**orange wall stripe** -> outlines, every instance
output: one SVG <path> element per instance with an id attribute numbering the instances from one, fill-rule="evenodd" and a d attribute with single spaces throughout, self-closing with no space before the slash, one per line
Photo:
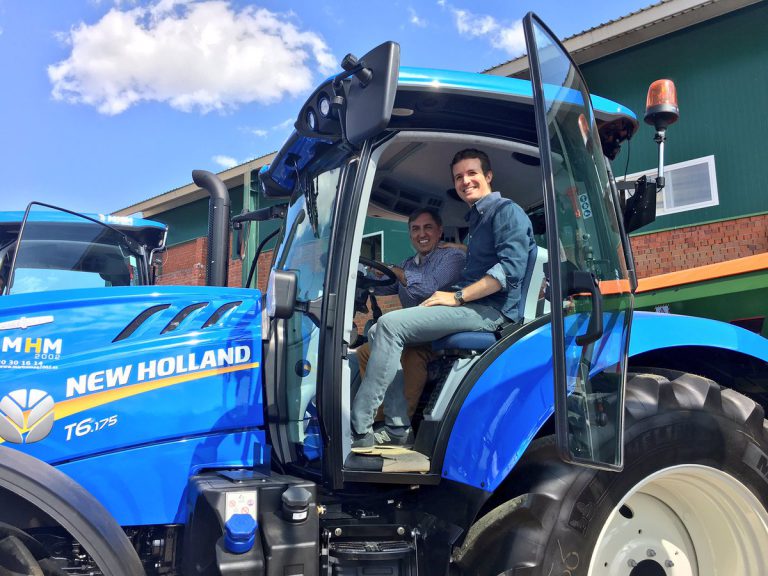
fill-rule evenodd
<path id="1" fill-rule="evenodd" d="M 685 270 L 639 279 L 637 293 L 646 292 L 676 286 L 758 271 L 768 268 L 768 253 L 756 255 L 703 266 Z"/>

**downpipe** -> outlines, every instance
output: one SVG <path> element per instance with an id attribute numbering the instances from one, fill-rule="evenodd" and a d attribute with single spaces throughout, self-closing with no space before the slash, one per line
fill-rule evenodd
<path id="1" fill-rule="evenodd" d="M 208 192 L 210 197 L 209 204 L 207 242 L 206 285 L 211 286 L 226 286 L 228 273 L 230 197 L 227 188 L 218 176 L 208 171 L 202 170 L 193 170 L 192 174 L 193 182 L 198 186 Z"/>

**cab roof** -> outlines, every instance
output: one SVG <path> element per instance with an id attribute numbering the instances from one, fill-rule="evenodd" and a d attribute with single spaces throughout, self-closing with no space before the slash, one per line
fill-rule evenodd
<path id="1" fill-rule="evenodd" d="M 394 107 L 388 129 L 405 130 L 446 130 L 508 137 L 535 145 L 537 140 L 534 116 L 532 83 L 528 80 L 477 73 L 425 68 L 400 67 Z M 260 173 L 267 195 L 282 196 L 290 193 L 297 170 L 301 171 L 320 150 L 333 144 L 335 139 L 318 135 L 300 134 L 295 130 L 278 153 L 271 165 L 262 167 Z M 598 126 L 616 126 L 616 132 L 621 132 L 624 139 L 630 138 L 639 126 L 636 115 L 623 105 L 599 96 L 590 95 Z M 557 89 L 556 98 L 576 101 L 581 97 L 577 91 Z M 308 106 L 312 106 L 311 97 L 300 113 L 300 119 Z M 477 98 L 485 99 L 481 106 Z"/>
<path id="2" fill-rule="evenodd" d="M 164 244 L 167 231 L 166 224 L 146 219 L 95 213 L 84 213 L 84 215 L 118 230 L 127 236 L 151 249 L 160 247 Z M 84 221 L 78 215 L 61 210 L 30 210 L 28 221 L 44 224 L 77 225 Z M 26 211 L 0 211 L 0 239 L 4 243 L 18 236 Z"/>

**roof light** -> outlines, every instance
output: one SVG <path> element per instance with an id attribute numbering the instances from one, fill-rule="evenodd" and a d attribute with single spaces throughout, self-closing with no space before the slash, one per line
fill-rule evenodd
<path id="1" fill-rule="evenodd" d="M 329 117 L 331 112 L 331 104 L 330 100 L 326 94 L 322 94 L 319 99 L 318 103 L 318 107 L 320 114 L 324 117 Z"/>
<path id="2" fill-rule="evenodd" d="M 306 122 L 309 128 L 309 129 L 313 131 L 317 129 L 317 117 L 314 111 L 311 108 L 306 111 Z"/>
<path id="3" fill-rule="evenodd" d="M 679 117 L 679 112 L 675 85 L 672 80 L 662 79 L 652 83 L 648 91 L 646 103 L 646 111 L 644 119 L 646 123 L 653 125 L 657 131 L 665 130 L 670 125 L 676 122 Z"/>

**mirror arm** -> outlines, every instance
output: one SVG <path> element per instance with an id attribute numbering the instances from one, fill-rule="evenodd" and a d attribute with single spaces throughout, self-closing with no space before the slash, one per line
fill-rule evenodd
<path id="1" fill-rule="evenodd" d="M 259 256 L 266 243 L 273 238 L 282 231 L 281 226 L 266 236 L 260 243 L 257 248 L 253 259 L 252 260 L 248 276 L 246 283 L 244 287 L 249 288 L 252 280 L 254 276 Z"/>
<path id="2" fill-rule="evenodd" d="M 666 138 L 666 129 L 660 129 L 655 132 L 654 141 L 659 145 L 658 170 L 657 168 L 656 187 L 658 193 L 665 186 L 664 167 L 664 146 Z"/>

